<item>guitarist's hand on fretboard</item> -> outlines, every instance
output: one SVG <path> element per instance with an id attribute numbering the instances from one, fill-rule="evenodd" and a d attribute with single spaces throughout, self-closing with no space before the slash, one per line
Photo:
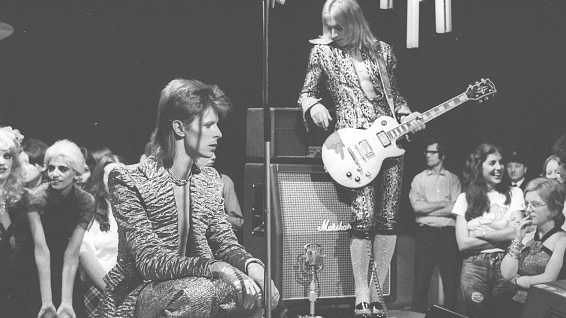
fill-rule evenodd
<path id="1" fill-rule="evenodd" d="M 413 134 L 417 132 L 426 128 L 425 121 L 424 121 L 421 113 L 419 112 L 414 112 L 410 114 L 401 118 L 401 124 L 405 123 L 406 122 L 412 121 L 409 125 L 410 130 Z"/>

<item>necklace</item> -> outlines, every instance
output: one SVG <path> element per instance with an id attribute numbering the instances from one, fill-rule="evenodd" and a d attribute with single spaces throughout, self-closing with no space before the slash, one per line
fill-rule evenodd
<path id="1" fill-rule="evenodd" d="M 175 185 L 179 186 L 183 186 L 187 185 L 191 178 L 192 174 L 190 172 L 186 179 L 180 179 L 175 176 L 171 173 L 169 169 L 166 169 L 167 172 L 171 180 Z"/>

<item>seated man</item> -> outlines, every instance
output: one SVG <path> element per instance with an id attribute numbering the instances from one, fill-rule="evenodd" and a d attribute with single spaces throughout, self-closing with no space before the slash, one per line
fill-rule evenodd
<path id="1" fill-rule="evenodd" d="M 104 296 L 94 315 L 98 317 L 263 317 L 264 266 L 258 259 L 252 257 L 239 243 L 224 214 L 221 179 L 217 171 L 210 167 L 200 167 L 195 164 L 198 157 L 212 157 L 222 135 L 217 125 L 220 117 L 226 113 L 231 103 L 216 85 L 207 85 L 195 80 L 176 79 L 170 82 L 162 92 L 159 104 L 155 138 L 156 152 L 138 165 L 114 169 L 110 174 L 109 187 L 113 209 L 119 228 L 118 263 L 105 277 L 106 287 Z M 272 281 L 271 285 L 273 307 L 277 304 L 279 296 Z"/>

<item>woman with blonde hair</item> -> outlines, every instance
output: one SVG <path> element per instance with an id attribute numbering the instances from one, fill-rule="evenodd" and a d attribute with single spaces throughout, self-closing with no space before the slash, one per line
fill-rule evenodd
<path id="1" fill-rule="evenodd" d="M 25 248 L 29 241 L 29 230 L 23 209 L 23 202 L 22 198 L 25 192 L 24 185 L 25 179 L 22 165 L 19 159 L 23 137 L 19 131 L 10 127 L 0 127 L 0 134 L 0 311 L 3 316 L 14 317 L 17 309 L 21 309 L 23 297 L 28 296 L 18 287 L 25 287 L 30 280 L 23 281 L 23 272 L 20 265 L 26 265 L 25 256 L 29 250 Z M 33 272 L 26 273 L 29 277 L 33 277 Z"/>
<path id="2" fill-rule="evenodd" d="M 550 155 L 544 162 L 541 176 L 545 177 L 545 178 L 558 180 L 559 182 L 561 181 L 560 174 L 560 170 L 558 169 L 560 164 L 560 159 L 555 155 Z"/>
<path id="3" fill-rule="evenodd" d="M 92 220 L 94 208 L 94 198 L 75 184 L 79 176 L 85 172 L 85 166 L 84 157 L 79 147 L 74 143 L 68 140 L 59 140 L 47 149 L 45 156 L 45 165 L 47 169 L 48 182 L 40 186 L 31 192 L 28 201 L 27 214 L 34 243 L 35 255 L 39 279 L 42 304 L 37 317 L 84 317 L 84 312 L 80 290 L 81 285 L 76 274 L 79 262 L 79 251 L 85 232 Z"/>

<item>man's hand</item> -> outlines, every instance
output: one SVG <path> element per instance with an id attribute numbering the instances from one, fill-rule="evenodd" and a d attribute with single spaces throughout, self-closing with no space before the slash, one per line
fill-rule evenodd
<path id="1" fill-rule="evenodd" d="M 323 128 L 324 130 L 328 130 L 329 124 L 332 120 L 330 113 L 326 107 L 319 103 L 317 104 L 316 104 L 310 108 L 310 115 L 313 121 L 317 126 Z"/>
<path id="2" fill-rule="evenodd" d="M 411 133 L 415 133 L 426 128 L 425 122 L 424 121 L 420 112 L 414 112 L 410 114 L 401 118 L 401 123 L 412 121 L 409 125 L 409 127 L 411 131 Z"/>
<path id="3" fill-rule="evenodd" d="M 257 263 L 252 263 L 248 265 L 248 274 L 256 283 L 262 290 L 265 296 L 264 285 L 265 279 L 264 275 L 265 271 L 264 267 Z M 271 308 L 275 308 L 279 303 L 280 295 L 272 279 L 271 284 Z M 263 306 L 263 296 L 261 302 L 262 300 L 261 306 Z"/>
<path id="4" fill-rule="evenodd" d="M 239 302 L 246 309 L 251 309 L 256 305 L 261 303 L 262 293 L 260 288 L 253 279 L 236 268 L 225 262 L 216 262 L 211 265 L 211 270 L 214 276 L 218 277 L 223 281 L 231 285 L 236 290 Z"/>

